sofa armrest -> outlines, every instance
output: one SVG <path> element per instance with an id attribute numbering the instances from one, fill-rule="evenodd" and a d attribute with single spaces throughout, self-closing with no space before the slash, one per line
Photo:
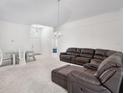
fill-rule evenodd
<path id="1" fill-rule="evenodd" d="M 98 78 L 93 75 L 86 73 L 82 71 L 83 72 L 79 71 L 73 71 L 69 74 L 71 75 L 68 75 L 68 80 L 70 76 L 74 78 L 72 79 L 74 79 L 78 82 L 83 83 L 85 82 L 93 85 L 100 85 L 101 84 L 99 80 L 97 79 Z"/>
<path id="2" fill-rule="evenodd" d="M 67 79 L 68 93 L 112 93 L 110 91 L 103 86 L 101 84 L 99 80 L 94 76 L 90 74 L 84 73 L 86 72 L 76 71 L 71 71 L 73 72 L 69 73 Z"/>
<path id="3" fill-rule="evenodd" d="M 88 69 L 97 70 L 98 69 L 98 65 L 90 63 L 87 63 L 83 65 L 84 67 Z"/>

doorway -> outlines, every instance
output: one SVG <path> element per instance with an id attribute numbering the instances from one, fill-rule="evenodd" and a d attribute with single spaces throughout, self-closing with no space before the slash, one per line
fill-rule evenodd
<path id="1" fill-rule="evenodd" d="M 53 32 L 53 28 L 51 27 L 39 25 L 32 25 L 31 30 L 31 37 L 32 47 L 32 51 L 36 52 L 34 53 L 39 53 L 45 55 L 52 55 L 52 44 Z"/>

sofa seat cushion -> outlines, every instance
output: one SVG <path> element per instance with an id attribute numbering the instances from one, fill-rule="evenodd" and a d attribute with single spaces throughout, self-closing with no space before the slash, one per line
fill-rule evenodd
<path id="1" fill-rule="evenodd" d="M 64 88 L 67 89 L 67 75 L 72 71 L 76 70 L 77 71 L 81 71 L 85 70 L 84 67 L 77 66 L 67 65 L 62 67 L 61 67 L 53 70 L 52 73 L 52 81 L 56 83 L 57 84 L 58 84 Z"/>
<path id="2" fill-rule="evenodd" d="M 80 54 L 81 58 L 82 57 L 92 58 L 94 56 L 91 54 Z"/>
<path id="3" fill-rule="evenodd" d="M 83 57 L 76 57 L 75 60 L 78 64 L 79 62 L 82 63 L 89 63 L 91 58 Z"/>
<path id="4" fill-rule="evenodd" d="M 85 69 L 82 67 L 70 65 L 65 65 L 67 66 L 64 66 L 60 68 L 59 67 L 59 71 L 58 69 L 57 72 L 64 76 L 67 76 L 71 71 L 76 70 L 77 70 L 81 71 L 79 70 L 83 71 Z"/>
<path id="5" fill-rule="evenodd" d="M 67 59 L 71 59 L 71 58 L 76 56 L 73 55 L 61 55 L 61 58 Z"/>
<path id="6" fill-rule="evenodd" d="M 91 59 L 91 63 L 90 61 L 91 64 L 100 65 L 100 63 L 104 60 L 98 59 Z"/>
<path id="7" fill-rule="evenodd" d="M 67 52 L 67 55 L 72 55 L 77 56 L 81 55 L 77 52 Z"/>
<path id="8" fill-rule="evenodd" d="M 67 89 L 67 77 L 69 74 L 70 73 L 73 71 L 76 71 L 88 73 L 92 75 L 97 71 L 93 70 L 87 69 L 82 66 L 76 66 L 70 65 L 66 65 L 64 66 L 63 66 L 59 68 L 53 70 L 52 73 L 52 81 L 66 89 Z"/>

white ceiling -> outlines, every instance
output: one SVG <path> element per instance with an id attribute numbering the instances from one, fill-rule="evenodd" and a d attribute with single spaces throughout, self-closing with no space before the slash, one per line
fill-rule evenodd
<path id="1" fill-rule="evenodd" d="M 0 20 L 7 21 L 24 24 L 38 24 L 52 26 L 56 26 L 57 24 L 57 0 L 0 0 Z M 61 24 L 65 22 L 70 21 L 76 20 L 82 18 L 84 18 L 100 14 L 107 12 L 117 11 L 123 7 L 123 0 L 61 0 L 61 6 L 60 4 L 61 10 L 60 14 L 61 14 L 60 18 Z"/>

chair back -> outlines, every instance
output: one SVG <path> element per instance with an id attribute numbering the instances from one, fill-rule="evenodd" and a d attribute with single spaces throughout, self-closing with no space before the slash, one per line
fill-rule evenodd
<path id="1" fill-rule="evenodd" d="M 26 63 L 25 58 L 25 50 L 23 50 L 19 49 L 19 64 Z"/>
<path id="2" fill-rule="evenodd" d="M 1 48 L 0 50 L 0 65 L 2 65 L 3 58 L 3 54 Z"/>

